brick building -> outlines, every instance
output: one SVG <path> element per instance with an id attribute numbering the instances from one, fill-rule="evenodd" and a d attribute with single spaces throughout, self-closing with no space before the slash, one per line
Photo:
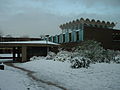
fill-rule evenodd
<path id="1" fill-rule="evenodd" d="M 59 35 L 57 35 L 49 37 L 49 41 L 56 42 L 54 43 L 59 43 L 63 46 L 68 47 L 73 46 L 80 43 L 81 42 L 85 40 L 95 40 L 101 42 L 103 47 L 106 49 L 112 49 L 116 50 L 116 49 L 120 50 L 120 30 L 112 29 L 115 27 L 115 23 L 113 22 L 108 22 L 97 20 L 96 22 L 93 18 L 92 20 L 87 19 L 85 20 L 82 18 L 79 20 L 80 19 L 74 20 L 71 22 L 66 23 L 62 25 L 60 25 L 60 27 L 62 31 L 63 32 Z"/>

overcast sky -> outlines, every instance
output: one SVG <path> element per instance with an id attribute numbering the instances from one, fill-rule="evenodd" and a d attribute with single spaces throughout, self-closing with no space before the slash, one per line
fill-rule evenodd
<path id="1" fill-rule="evenodd" d="M 99 20 L 111 21 L 116 22 L 118 23 L 116 27 L 114 28 L 120 29 L 120 0 L 0 0 L 0 29 L 5 35 L 9 34 L 13 36 L 27 36 L 38 37 L 39 35 L 48 34 L 53 35 L 61 33 L 61 30 L 59 29 L 59 25 L 73 20 L 75 19 L 79 19 L 82 17 L 86 19 L 87 18 Z"/>

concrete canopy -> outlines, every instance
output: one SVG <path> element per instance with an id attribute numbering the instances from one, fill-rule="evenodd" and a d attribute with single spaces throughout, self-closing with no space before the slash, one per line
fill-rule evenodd
<path id="1" fill-rule="evenodd" d="M 16 41 L 14 42 L 0 42 L 0 47 L 3 48 L 8 48 L 6 47 L 12 48 L 13 57 L 13 61 L 18 61 L 23 62 L 28 61 L 28 57 L 32 56 L 30 55 L 32 54 L 33 55 L 37 55 L 35 54 L 40 55 L 38 54 L 43 55 L 45 55 L 43 56 L 47 55 L 47 54 L 50 48 L 51 49 L 56 49 L 59 45 L 60 44 L 50 42 L 48 41 Z M 17 58 L 16 56 L 17 54 Z"/>

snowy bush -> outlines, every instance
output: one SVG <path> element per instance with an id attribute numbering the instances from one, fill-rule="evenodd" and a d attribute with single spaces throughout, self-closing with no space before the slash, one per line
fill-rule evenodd
<path id="1" fill-rule="evenodd" d="M 102 58 L 103 60 L 103 54 L 102 54 L 104 50 L 103 47 L 99 46 L 102 45 L 96 41 L 90 40 L 86 41 L 84 41 L 81 45 L 76 47 L 74 50 L 74 51 L 79 53 L 79 55 L 90 59 L 92 63 L 100 61 Z"/>
<path id="2" fill-rule="evenodd" d="M 108 50 L 102 49 L 104 48 L 100 45 L 102 44 L 96 41 L 90 40 L 82 42 L 82 44 L 81 45 L 76 47 L 72 49 L 74 53 L 73 53 L 72 57 L 77 57 L 81 56 L 87 58 L 89 58 L 90 62 L 90 63 L 94 63 L 98 62 L 101 63 L 102 62 L 109 63 L 113 62 L 118 63 L 120 62 L 120 56 L 119 58 L 120 52 L 118 51 L 117 51 L 106 49 Z M 77 62 L 80 60 L 76 60 Z"/>
<path id="3" fill-rule="evenodd" d="M 114 58 L 114 62 L 120 64 L 120 51 L 116 51 L 116 53 L 114 54 L 116 54 Z"/>
<path id="4" fill-rule="evenodd" d="M 71 67 L 74 68 L 83 68 L 81 67 L 85 68 L 88 68 L 90 64 L 90 59 L 82 57 L 76 57 L 72 59 L 71 62 Z"/>
<path id="5" fill-rule="evenodd" d="M 113 50 L 106 49 L 108 50 L 104 50 L 102 54 L 103 55 L 103 59 L 102 59 L 98 62 L 106 62 L 107 63 L 114 62 L 114 59 L 116 55 L 116 52 Z"/>
<path id="6" fill-rule="evenodd" d="M 62 51 L 58 52 L 54 59 L 54 60 L 58 61 L 62 61 L 63 62 L 67 60 L 70 60 L 71 58 L 71 52 L 65 51 Z"/>
<path id="7" fill-rule="evenodd" d="M 30 58 L 30 61 L 36 60 L 38 57 L 37 56 L 32 56 L 34 57 Z"/>
<path id="8" fill-rule="evenodd" d="M 116 55 L 114 62 L 118 64 L 120 64 L 120 55 L 118 55 L 117 57 Z"/>
<path id="9" fill-rule="evenodd" d="M 47 60 L 51 60 L 57 55 L 53 52 L 48 52 L 48 54 L 45 59 Z"/>
<path id="10" fill-rule="evenodd" d="M 30 58 L 30 61 L 37 60 L 43 60 L 45 57 L 38 56 L 34 56 Z"/>
<path id="11" fill-rule="evenodd" d="M 120 63 L 120 52 L 118 51 L 109 50 L 109 49 L 107 50 L 103 49 L 103 48 L 99 42 L 91 40 L 86 41 L 82 42 L 80 46 L 74 47 L 71 52 L 65 51 L 61 51 L 58 53 L 57 54 L 54 59 L 55 60 L 64 62 L 65 61 L 70 61 L 72 69 L 73 68 L 83 68 L 81 67 L 88 68 L 90 64 L 91 63 L 103 63 L 101 62 L 109 63 L 111 62 Z"/>
<path id="12" fill-rule="evenodd" d="M 88 68 L 90 65 L 90 63 L 104 63 L 102 62 L 109 63 L 113 62 L 116 63 L 120 63 L 120 52 L 118 51 L 111 50 L 107 49 L 108 50 L 103 49 L 103 48 L 99 42 L 91 40 L 86 41 L 82 42 L 80 46 L 75 46 L 77 47 L 72 48 L 71 52 L 60 49 L 58 53 L 56 54 L 52 52 L 49 52 L 47 56 L 45 57 L 43 58 L 47 60 L 63 61 L 61 62 L 67 61 L 71 63 L 71 67 L 74 68 Z M 30 59 L 31 60 L 38 60 L 42 59 L 41 57 L 37 57 L 35 56 Z"/>

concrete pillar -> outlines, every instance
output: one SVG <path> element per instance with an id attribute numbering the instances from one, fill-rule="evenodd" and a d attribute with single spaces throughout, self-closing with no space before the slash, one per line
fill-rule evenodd
<path id="1" fill-rule="evenodd" d="M 16 50 L 14 46 L 13 48 L 13 61 L 17 60 L 16 59 Z"/>
<path id="2" fill-rule="evenodd" d="M 17 60 L 20 61 L 21 61 L 20 54 L 20 47 L 17 47 Z"/>
<path id="3" fill-rule="evenodd" d="M 22 62 L 28 61 L 27 60 L 27 47 L 26 46 L 22 46 Z"/>

